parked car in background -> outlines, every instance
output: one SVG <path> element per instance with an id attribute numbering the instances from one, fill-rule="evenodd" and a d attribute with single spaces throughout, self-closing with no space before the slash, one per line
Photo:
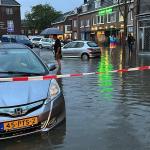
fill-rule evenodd
<path id="1" fill-rule="evenodd" d="M 42 38 L 39 42 L 39 48 L 43 49 L 41 48 L 47 48 L 52 49 L 54 43 L 54 39 L 50 38 Z"/>
<path id="2" fill-rule="evenodd" d="M 52 80 L 47 80 L 43 81 L 39 80 L 35 81 L 9 82 L 3 82 L 1 79 L 0 86 L 0 140 L 5 139 L 17 137 L 31 134 L 39 132 L 44 133 L 48 131 L 60 123 L 64 120 L 66 116 L 65 109 L 65 103 L 61 87 L 55 79 L 50 79 Z M 23 77 L 44 76 L 52 74 L 50 73 L 57 67 L 54 65 L 48 65 L 44 64 L 40 58 L 29 48 L 21 44 L 13 43 L 0 43 L 0 78 L 4 78 Z"/>
<path id="3" fill-rule="evenodd" d="M 2 35 L 2 39 L 1 37 L 3 43 L 4 42 L 10 42 L 15 43 L 13 42 L 20 43 L 21 43 L 31 48 L 33 48 L 32 42 L 26 37 L 28 36 L 22 35 Z"/>
<path id="4" fill-rule="evenodd" d="M 35 37 L 31 39 L 31 41 L 34 49 L 34 47 L 39 47 L 40 42 L 42 38 L 40 37 Z"/>
<path id="5" fill-rule="evenodd" d="M 94 42 L 90 41 L 72 41 L 74 42 L 69 42 L 69 43 L 63 46 L 62 51 L 62 56 L 65 57 L 79 57 L 83 59 L 87 59 L 96 57 L 100 57 L 101 53 L 100 47 Z"/>

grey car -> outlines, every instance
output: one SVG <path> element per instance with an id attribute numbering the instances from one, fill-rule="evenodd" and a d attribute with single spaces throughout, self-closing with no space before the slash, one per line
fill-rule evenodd
<path id="1" fill-rule="evenodd" d="M 39 47 L 40 39 L 41 41 L 42 37 L 35 37 L 31 39 L 32 45 L 33 43 L 33 48 L 38 47 Z"/>
<path id="2" fill-rule="evenodd" d="M 63 46 L 62 51 L 62 56 L 65 57 L 79 57 L 83 59 L 87 59 L 96 57 L 100 57 L 101 52 L 100 48 L 95 42 L 89 41 L 72 41 L 74 42 L 69 42 L 69 43 Z"/>
<path id="3" fill-rule="evenodd" d="M 39 80 L 37 81 L 5 82 L 0 81 L 0 140 L 10 138 L 31 134 L 39 132 L 46 132 L 53 128 L 65 119 L 65 103 L 63 95 L 61 88 L 58 83 L 55 79 L 47 80 L 43 81 Z M 48 65 L 44 64 L 40 58 L 29 48 L 23 45 L 17 44 L 4 44 L 0 44 L 0 78 L 6 78 L 19 77 L 30 76 L 28 77 L 37 76 L 42 76 L 49 75 L 51 70 L 52 72 L 55 68 L 55 65 Z"/>

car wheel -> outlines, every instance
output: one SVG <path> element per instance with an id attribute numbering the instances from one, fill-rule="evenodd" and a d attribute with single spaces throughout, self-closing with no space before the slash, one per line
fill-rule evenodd
<path id="1" fill-rule="evenodd" d="M 84 60 L 89 60 L 89 55 L 87 53 L 83 53 L 85 54 L 82 54 L 81 59 Z"/>
<path id="2" fill-rule="evenodd" d="M 42 45 L 39 45 L 39 48 L 42 49 L 43 48 Z"/>

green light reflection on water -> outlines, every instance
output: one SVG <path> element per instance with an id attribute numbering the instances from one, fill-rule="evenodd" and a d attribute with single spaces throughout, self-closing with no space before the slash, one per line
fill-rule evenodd
<path id="1" fill-rule="evenodd" d="M 112 66 L 108 52 L 109 51 L 105 51 L 105 52 L 101 57 L 98 67 L 98 70 L 96 71 L 101 72 L 105 72 L 103 73 L 98 75 L 98 84 L 100 89 L 99 90 L 101 94 L 101 98 L 104 100 L 110 100 L 108 101 L 112 100 L 113 82 L 112 84 L 112 73 L 108 72 L 112 70 L 113 70 L 113 66 Z"/>

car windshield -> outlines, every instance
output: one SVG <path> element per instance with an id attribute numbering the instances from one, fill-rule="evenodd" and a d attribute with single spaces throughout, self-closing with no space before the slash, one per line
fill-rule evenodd
<path id="1" fill-rule="evenodd" d="M 87 43 L 89 47 L 97 47 L 99 46 L 95 43 L 93 42 L 89 42 Z"/>
<path id="2" fill-rule="evenodd" d="M 30 40 L 24 35 L 17 35 L 16 38 L 16 40 Z"/>
<path id="3" fill-rule="evenodd" d="M 41 75 L 45 75 L 49 73 L 49 71 L 47 69 L 35 54 L 31 51 L 27 49 L 0 49 L 0 76 L 3 73 L 13 74 L 18 74 L 23 75 L 23 73 L 26 74 Z"/>

